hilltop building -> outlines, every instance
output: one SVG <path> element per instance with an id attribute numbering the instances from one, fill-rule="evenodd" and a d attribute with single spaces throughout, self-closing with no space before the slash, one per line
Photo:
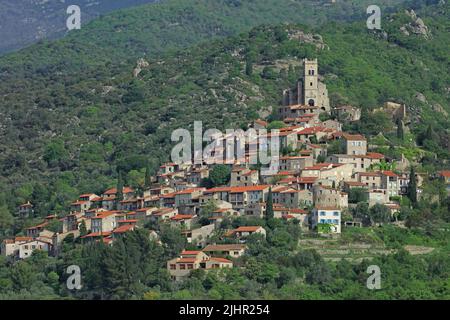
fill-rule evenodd
<path id="1" fill-rule="evenodd" d="M 318 63 L 318 59 L 311 60 L 305 59 L 303 60 L 304 68 L 303 76 L 297 83 L 296 88 L 288 89 L 283 92 L 283 106 L 295 106 L 299 105 L 313 107 L 318 107 L 319 112 L 322 111 L 330 112 L 330 103 L 327 90 L 326 85 L 319 80 Z"/>

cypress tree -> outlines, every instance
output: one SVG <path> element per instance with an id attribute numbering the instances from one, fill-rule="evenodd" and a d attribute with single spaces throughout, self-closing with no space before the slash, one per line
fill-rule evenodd
<path id="1" fill-rule="evenodd" d="M 403 141 L 404 139 L 404 128 L 403 121 L 400 119 L 398 119 L 397 122 L 397 137 L 401 140 Z"/>
<path id="2" fill-rule="evenodd" d="M 123 176 L 122 171 L 119 171 L 118 177 L 117 188 L 116 201 L 119 202 L 123 200 L 123 186 L 124 188 L 123 180 Z"/>
<path id="3" fill-rule="evenodd" d="M 145 174 L 144 186 L 147 188 L 149 188 L 151 185 L 151 179 L 150 166 L 151 165 L 147 164 Z"/>
<path id="4" fill-rule="evenodd" d="M 80 230 L 80 235 L 81 237 L 85 235 L 87 235 L 88 231 L 87 233 L 87 229 L 85 221 L 83 220 L 80 225 L 79 232 Z"/>
<path id="5" fill-rule="evenodd" d="M 273 204 L 273 200 L 272 189 L 270 188 L 269 190 L 268 197 L 266 205 L 266 220 L 269 221 L 274 218 Z"/>
<path id="6" fill-rule="evenodd" d="M 247 76 L 252 76 L 253 72 L 253 62 L 250 56 L 248 56 L 246 60 L 246 67 L 245 71 Z"/>
<path id="7" fill-rule="evenodd" d="M 414 207 L 416 206 L 417 202 L 417 184 L 415 170 L 413 166 L 411 166 L 410 173 L 410 181 L 408 187 L 408 193 L 407 195 L 411 202 Z"/>

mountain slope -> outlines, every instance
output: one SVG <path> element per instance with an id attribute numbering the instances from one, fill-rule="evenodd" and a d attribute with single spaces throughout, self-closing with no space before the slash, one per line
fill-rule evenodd
<path id="1" fill-rule="evenodd" d="M 0 54 L 19 49 L 43 39 L 52 39 L 64 35 L 66 31 L 67 7 L 71 4 L 63 1 L 21 0 L 2 0 L 0 3 Z M 82 15 L 82 25 L 102 14 L 119 9 L 153 2 L 156 0 L 82 0 L 75 3 L 80 7 Z"/>
<path id="2" fill-rule="evenodd" d="M 94 41 L 98 46 L 117 45 L 116 41 L 123 41 L 124 46 L 128 41 L 128 50 L 151 53 L 164 51 L 168 47 L 177 47 L 189 45 L 194 41 L 202 40 L 214 36 L 225 36 L 249 29 L 263 23 L 268 24 L 286 22 L 318 25 L 331 20 L 350 21 L 365 16 L 365 11 L 370 2 L 369 0 L 354 1 L 344 0 L 332 5 L 329 0 L 257 0 L 166 0 L 159 4 L 153 4 L 122 10 L 96 20 L 93 24 L 87 26 L 87 22 L 101 14 L 120 8 L 134 7 L 139 4 L 153 2 L 153 0 L 112 0 L 104 1 L 84 0 L 78 3 L 82 11 L 82 35 L 75 31 L 70 41 L 79 36 L 85 40 Z M 28 0 L 18 3 L 11 0 L 4 0 L 0 5 L 0 53 L 19 48 L 42 39 L 52 39 L 66 34 L 67 4 L 59 1 L 48 1 Z M 405 0 L 381 0 L 379 4 L 386 13 L 395 5 L 405 2 Z"/>
<path id="3" fill-rule="evenodd" d="M 385 21 L 386 35 L 366 31 L 365 21 L 348 24 L 332 24 L 316 29 L 299 26 L 259 27 L 241 35 L 201 44 L 190 49 L 166 53 L 156 58 L 147 58 L 150 65 L 135 78 L 132 73 L 138 56 L 131 46 L 129 59 L 125 59 L 127 44 L 119 41 L 116 52 L 104 52 L 84 33 L 50 44 L 46 44 L 0 59 L 1 118 L 0 123 L 0 184 L 3 195 L 11 210 L 20 202 L 30 200 L 37 204 L 40 214 L 61 210 L 81 192 L 98 192 L 114 184 L 116 166 L 131 170 L 127 180 L 133 184 L 144 175 L 139 173 L 149 158 L 154 168 L 165 159 L 172 146 L 169 135 L 173 129 L 192 126 L 194 120 L 203 120 L 206 126 L 225 128 L 237 127 L 279 105 L 281 89 L 292 86 L 301 72 L 295 68 L 303 57 L 319 57 L 321 69 L 332 95 L 344 97 L 348 102 L 368 110 L 378 106 L 388 99 L 402 101 L 419 110 L 420 121 L 412 129 L 417 134 L 430 123 L 444 138 L 449 118 L 432 112 L 430 105 L 422 104 L 413 97 L 418 92 L 424 94 L 432 105 L 439 103 L 448 113 L 449 97 L 446 87 L 448 82 L 449 4 L 425 10 L 423 18 L 434 37 L 426 41 L 419 35 L 402 35 L 400 28 L 409 18 L 402 12 Z M 302 33 L 321 34 L 310 43 L 297 40 Z M 245 75 L 246 63 L 249 59 L 253 61 L 253 76 Z"/>

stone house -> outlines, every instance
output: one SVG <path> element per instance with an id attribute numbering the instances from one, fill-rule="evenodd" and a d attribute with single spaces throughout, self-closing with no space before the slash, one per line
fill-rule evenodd
<path id="1" fill-rule="evenodd" d="M 367 151 L 367 142 L 366 138 L 362 135 L 357 134 L 353 135 L 346 133 L 342 135 L 342 139 L 344 146 L 345 153 L 348 155 L 366 155 Z"/>
<path id="2" fill-rule="evenodd" d="M 224 258 L 220 258 L 212 257 L 201 251 L 188 251 L 184 250 L 180 255 L 180 257 L 172 259 L 167 262 L 167 269 L 170 275 L 172 280 L 179 281 L 186 279 L 190 274 L 193 270 L 202 269 L 206 271 L 211 270 L 226 268 L 233 268 L 233 262 L 229 260 Z"/>
<path id="3" fill-rule="evenodd" d="M 325 207 L 317 206 L 313 209 L 312 218 L 312 227 L 313 229 L 317 228 L 318 233 L 328 233 L 328 232 L 336 234 L 341 234 L 341 209 L 334 207 Z M 322 228 L 321 226 L 325 225 L 330 228 Z"/>
<path id="4" fill-rule="evenodd" d="M 202 251 L 209 255 L 212 255 L 220 257 L 224 257 L 229 256 L 233 258 L 238 258 L 244 255 L 245 252 L 247 248 L 247 246 L 243 244 L 220 244 L 216 245 L 209 245 L 205 247 Z"/>

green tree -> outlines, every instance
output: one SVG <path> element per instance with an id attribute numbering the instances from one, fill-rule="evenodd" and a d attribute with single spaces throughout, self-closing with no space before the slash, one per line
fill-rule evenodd
<path id="1" fill-rule="evenodd" d="M 389 222 L 391 218 L 391 214 L 389 208 L 384 205 L 380 204 L 375 204 L 375 205 L 371 207 L 369 211 L 369 215 L 371 219 L 372 222 L 381 223 L 385 223 Z"/>
<path id="2" fill-rule="evenodd" d="M 48 225 L 46 227 L 49 231 L 56 232 L 61 232 L 62 230 L 62 225 L 63 223 L 57 219 L 52 219 L 54 220 L 49 221 Z"/>
<path id="3" fill-rule="evenodd" d="M 231 170 L 228 166 L 224 165 L 215 165 L 209 174 L 209 179 L 213 187 L 224 185 L 225 185 L 229 182 L 231 175 Z"/>
<path id="4" fill-rule="evenodd" d="M 85 220 L 82 220 L 82 221 L 79 228 L 80 233 L 80 237 L 85 236 L 83 235 L 87 235 L 88 231 L 86 225 Z"/>
<path id="5" fill-rule="evenodd" d="M 145 188 L 149 188 L 151 185 L 152 184 L 151 179 L 151 171 L 150 164 L 147 164 L 145 174 L 144 184 Z"/>
<path id="6" fill-rule="evenodd" d="M 398 119 L 397 122 L 397 137 L 401 140 L 403 141 L 404 139 L 404 125 L 402 120 L 400 119 Z"/>
<path id="7" fill-rule="evenodd" d="M 416 207 L 417 205 L 417 181 L 414 167 L 412 166 L 411 165 L 410 172 L 410 181 L 408 185 L 408 191 L 407 195 L 410 200 L 413 207 Z"/>
<path id="8" fill-rule="evenodd" d="M 48 164 L 52 164 L 59 161 L 63 159 L 67 156 L 67 151 L 64 144 L 64 141 L 63 141 L 59 139 L 48 144 L 44 152 L 44 159 Z"/>
<path id="9" fill-rule="evenodd" d="M 369 215 L 369 206 L 367 202 L 359 202 L 356 207 L 356 208 L 353 209 L 353 214 L 354 218 L 359 219 L 365 224 L 363 225 L 370 225 L 371 223 Z"/>
<path id="10" fill-rule="evenodd" d="M 253 74 L 253 61 L 251 57 L 249 55 L 246 59 L 246 63 L 245 72 L 247 76 L 252 76 Z"/>
<path id="11" fill-rule="evenodd" d="M 209 200 L 202 208 L 201 212 L 202 216 L 207 217 L 212 214 L 212 213 L 218 209 L 217 204 L 214 200 Z"/>
<path id="12" fill-rule="evenodd" d="M 267 129 L 268 130 L 280 129 L 286 127 L 286 124 L 282 121 L 275 120 L 268 124 Z"/>
<path id="13" fill-rule="evenodd" d="M 9 211 L 6 205 L 1 205 L 0 208 L 0 231 L 3 235 L 7 235 L 9 230 L 13 226 L 14 222 L 14 218 L 13 217 Z"/>
<path id="14" fill-rule="evenodd" d="M 117 203 L 124 200 L 123 192 L 124 185 L 123 176 L 123 172 L 121 171 L 119 171 L 118 176 L 117 186 L 116 189 L 117 189 L 116 200 Z"/>
<path id="15" fill-rule="evenodd" d="M 266 204 L 266 220 L 269 221 L 273 219 L 274 217 L 273 203 L 273 199 L 272 188 L 269 188 L 268 196 Z"/>
<path id="16" fill-rule="evenodd" d="M 348 198 L 348 202 L 351 203 L 355 204 L 369 200 L 368 199 L 367 190 L 364 188 L 350 188 Z"/>

